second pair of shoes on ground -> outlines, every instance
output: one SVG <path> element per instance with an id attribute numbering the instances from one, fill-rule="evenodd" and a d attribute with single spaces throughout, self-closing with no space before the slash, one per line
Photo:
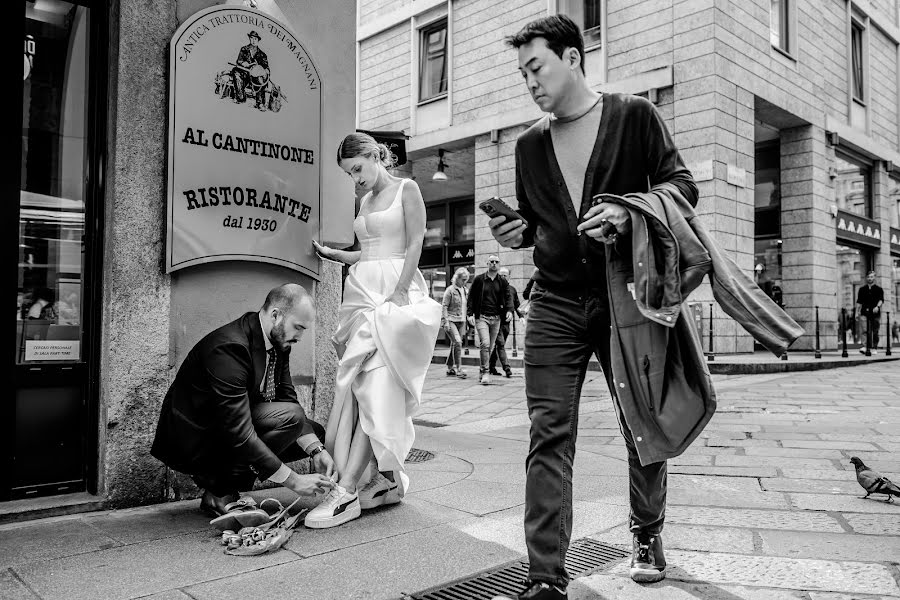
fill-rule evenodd
<path id="1" fill-rule="evenodd" d="M 321 503 L 307 514 L 304 523 L 308 528 L 328 528 L 337 526 L 357 518 L 361 515 L 361 510 L 368 510 L 380 506 L 399 503 L 401 498 L 398 483 L 390 480 L 378 471 L 363 488 L 355 492 L 350 492 L 337 484 Z"/>

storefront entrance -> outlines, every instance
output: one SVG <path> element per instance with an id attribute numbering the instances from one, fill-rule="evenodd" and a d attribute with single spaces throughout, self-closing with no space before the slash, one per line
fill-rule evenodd
<path id="1" fill-rule="evenodd" d="M 102 203 L 106 59 L 106 20 L 104 4 L 55 0 L 18 1 L 16 14 L 5 20 L 5 39 L 24 40 L 24 77 L 9 77 L 7 121 L 2 129 L 3 142 L 19 160 L 4 161 L 2 181 L 7 190 L 5 208 L 2 263 L 9 279 L 15 276 L 17 304 L 15 326 L 7 320 L 7 351 L 2 355 L 6 373 L 12 372 L 12 392 L 2 399 L 2 441 L 0 460 L 6 474 L 0 482 L 0 500 L 91 490 L 96 480 L 97 421 L 96 398 L 99 297 L 99 261 Z"/>

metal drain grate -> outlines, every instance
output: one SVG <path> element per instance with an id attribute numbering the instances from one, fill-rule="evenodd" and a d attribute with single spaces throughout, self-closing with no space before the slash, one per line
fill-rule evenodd
<path id="1" fill-rule="evenodd" d="M 513 598 L 521 591 L 528 572 L 528 561 L 515 561 L 504 566 L 463 579 L 426 590 L 409 596 L 413 600 L 489 600 L 500 593 Z M 581 538 L 571 544 L 567 553 L 566 566 L 572 579 L 587 575 L 604 566 L 627 557 L 630 553 L 622 549 L 588 538 Z"/>
<path id="2" fill-rule="evenodd" d="M 412 448 L 408 454 L 405 460 L 406 463 L 419 463 L 429 461 L 435 457 L 434 453 L 429 451 L 420 449 Z"/>

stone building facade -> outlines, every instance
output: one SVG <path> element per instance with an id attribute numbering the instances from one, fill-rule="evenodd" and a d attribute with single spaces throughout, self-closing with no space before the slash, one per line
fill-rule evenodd
<path id="1" fill-rule="evenodd" d="M 834 349 L 845 339 L 851 347 L 863 343 L 865 326 L 855 311 L 856 294 L 870 268 L 875 271 L 893 321 L 900 285 L 900 142 L 898 97 L 898 6 L 894 0 L 470 0 L 360 0 L 358 8 L 358 124 L 365 130 L 401 130 L 407 133 L 410 162 L 402 168 L 418 180 L 430 212 L 422 265 L 436 297 L 459 264 L 480 271 L 488 254 L 498 253 L 520 291 L 533 271 L 530 251 L 498 249 L 479 210 L 462 208 L 496 194 L 515 206 L 514 151 L 516 137 L 540 116 L 518 73 L 515 54 L 503 40 L 531 19 L 556 12 L 570 14 L 587 30 L 587 79 L 598 91 L 640 94 L 649 97 L 661 112 L 700 188 L 699 211 L 707 227 L 735 262 L 807 330 L 794 349 L 814 349 L 817 310 L 821 349 Z M 753 351 L 753 341 L 716 307 L 710 308 L 711 292 L 706 284 L 688 299 L 701 315 L 705 340 L 712 314 L 715 353 Z M 470 240 L 473 252 L 452 253 Z M 436 169 L 447 174 L 447 181 L 433 181 Z M 882 345 L 888 331 L 882 318 Z"/>

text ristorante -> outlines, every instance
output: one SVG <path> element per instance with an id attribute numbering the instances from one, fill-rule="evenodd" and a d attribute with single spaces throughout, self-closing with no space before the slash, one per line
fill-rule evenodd
<path id="1" fill-rule="evenodd" d="M 188 211 L 201 208 L 233 205 L 258 208 L 268 210 L 289 216 L 304 222 L 308 221 L 312 211 L 312 207 L 287 196 L 265 190 L 261 194 L 254 188 L 223 186 L 212 186 L 186 190 L 182 192 L 186 201 Z"/>

